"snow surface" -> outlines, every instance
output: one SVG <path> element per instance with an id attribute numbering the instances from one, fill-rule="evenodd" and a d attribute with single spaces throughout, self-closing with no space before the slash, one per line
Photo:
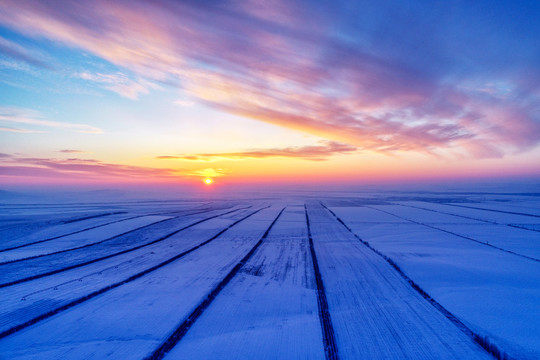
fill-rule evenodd
<path id="1" fill-rule="evenodd" d="M 459 237 L 418 223 L 391 224 L 383 223 L 362 224 L 357 221 L 366 212 L 377 211 L 375 208 L 414 218 L 405 207 L 374 206 L 370 208 L 331 208 L 357 235 L 397 263 L 404 272 L 447 309 L 479 333 L 490 337 L 506 351 L 517 358 L 524 359 L 540 359 L 540 313 L 538 309 L 540 302 L 540 263 Z M 540 234 L 536 234 L 536 239 L 530 237 L 529 232 L 510 228 L 514 232 L 506 232 L 506 239 L 498 226 L 490 224 L 478 225 L 459 223 L 441 225 L 437 222 L 430 222 L 437 213 L 431 213 L 429 217 L 423 220 L 425 224 L 432 225 L 450 230 L 455 233 L 467 233 L 472 236 L 471 228 L 484 226 L 486 239 L 494 242 L 498 239 L 498 245 L 510 248 L 509 244 L 513 244 L 515 250 L 527 248 L 538 254 L 540 246 Z M 522 237 L 523 233 L 529 237 Z"/>
<path id="2" fill-rule="evenodd" d="M 484 194 L 336 193 L 331 195 L 303 194 L 307 199 L 291 194 L 281 199 L 219 201 L 156 201 L 80 204 L 0 205 L 0 359 L 141 359 L 155 352 L 196 309 L 202 309 L 200 314 L 164 358 L 244 359 L 325 358 L 325 344 L 331 342 L 322 331 L 320 316 L 327 308 L 339 359 L 485 359 L 491 356 L 471 339 L 471 335 L 418 293 L 383 257 L 387 257 L 437 302 L 479 336 L 484 336 L 501 350 L 518 359 L 540 359 L 540 231 L 540 202 L 535 195 Z M 317 259 L 312 258 L 304 207 L 307 203 L 313 247 Z M 318 286 L 314 266 L 316 259 L 324 291 Z M 342 224 L 321 203 L 326 204 L 346 225 Z M 369 243 L 376 251 L 363 244 L 353 233 Z M 203 303 L 212 292 L 213 296 L 208 304 Z M 327 305 L 319 303 L 323 293 Z M 283 207 L 283 213 L 269 230 Z"/>

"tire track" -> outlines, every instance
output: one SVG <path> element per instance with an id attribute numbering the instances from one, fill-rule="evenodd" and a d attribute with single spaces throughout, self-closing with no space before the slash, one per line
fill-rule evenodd
<path id="1" fill-rule="evenodd" d="M 492 224 L 511 227 L 529 231 L 540 232 L 540 230 L 532 229 L 521 226 L 514 224 L 499 223 L 499 222 L 489 220 L 474 218 L 469 216 L 451 213 L 446 212 L 427 208 L 425 208 L 408 204 L 390 203 L 393 205 L 408 207 L 424 210 L 447 215 L 473 220 Z M 447 203 L 443 205 L 448 205 Z"/>
<path id="2" fill-rule="evenodd" d="M 235 266 L 205 298 L 195 309 L 172 333 L 159 347 L 152 352 L 152 354 L 144 358 L 144 360 L 156 360 L 161 359 L 182 339 L 193 324 L 203 313 L 222 290 L 232 279 L 251 257 L 266 238 L 270 231 L 285 209 L 284 207 L 276 217 L 259 240 L 254 246 Z"/>
<path id="3" fill-rule="evenodd" d="M 481 244 L 513 255 L 537 262 L 540 262 L 540 259 L 539 259 L 525 255 L 509 250 L 484 242 L 475 239 L 470 237 L 455 233 L 451 231 L 443 229 L 427 224 L 415 221 L 392 213 L 384 210 L 379 209 L 364 205 L 365 207 L 385 213 L 401 219 L 436 230 L 456 236 L 461 238 Z"/>
<path id="4" fill-rule="evenodd" d="M 140 278 L 169 264 L 204 246 L 217 238 L 229 229 L 248 218 L 265 209 L 271 206 L 266 206 L 251 213 L 236 221 L 207 240 L 160 263 L 144 270 L 131 276 L 126 279 L 107 286 L 70 302 L 36 317 L 21 324 L 12 327 L 0 333 L 0 339 L 4 338 L 64 311 L 89 300 L 118 287 L 131 282 Z M 167 236 L 168 237 L 173 235 L 184 229 L 180 229 Z"/>
<path id="5" fill-rule="evenodd" d="M 139 215 L 123 219 L 117 220 L 107 223 L 94 226 L 79 230 L 69 233 L 45 239 L 32 242 L 3 249 L 0 249 L 0 252 L 4 252 L 21 248 L 36 244 L 50 241 L 84 232 L 90 230 L 105 226 L 110 225 L 129 220 L 146 216 L 155 215 L 164 215 L 172 212 L 163 212 L 161 213 L 149 214 Z M 184 214 L 184 216 L 193 215 L 209 211 L 207 208 L 202 210 L 194 213 Z M 121 212 L 117 213 L 112 213 L 108 215 L 116 214 L 120 214 Z"/>
<path id="6" fill-rule="evenodd" d="M 35 255 L 30 256 L 18 259 L 10 260 L 4 262 L 0 262 L 0 266 L 34 259 L 41 258 L 47 256 L 55 255 L 68 252 L 85 248 L 101 244 L 105 242 L 113 240 L 119 237 L 124 236 L 131 233 L 160 223 L 170 221 L 178 218 L 178 216 L 167 219 L 165 219 L 141 226 L 131 230 L 122 233 L 109 238 L 104 239 L 99 241 L 71 248 L 55 251 L 50 253 Z M 149 216 L 145 215 L 141 217 Z"/>
<path id="7" fill-rule="evenodd" d="M 127 213 L 124 211 L 122 212 L 116 212 L 101 214 L 96 215 L 92 215 L 84 217 L 67 220 L 60 222 L 63 224 L 67 224 L 81 221 L 86 220 L 102 217 L 107 216 Z"/>
<path id="8" fill-rule="evenodd" d="M 319 203 L 356 238 L 364 245 L 381 257 L 398 272 L 398 273 L 415 291 L 425 299 L 455 325 L 459 329 L 466 335 L 485 350 L 497 360 L 510 360 L 510 358 L 504 351 L 485 336 L 480 335 L 476 333 L 434 299 L 409 277 L 401 269 L 391 258 L 385 255 L 373 247 L 366 241 L 360 238 L 344 221 L 325 205 L 321 202 Z"/>
<path id="9" fill-rule="evenodd" d="M 313 243 L 309 218 L 306 205 L 304 203 L 304 208 L 306 219 L 309 242 L 311 256 L 313 264 L 316 284 L 317 288 L 317 292 L 319 315 L 323 336 L 324 347 L 326 359 L 331 360 L 339 360 L 339 355 L 330 313 L 326 296 L 324 285 L 320 271 Z"/>
<path id="10" fill-rule="evenodd" d="M 451 206 L 481 210 L 502 213 L 516 215 L 527 216 L 531 217 L 540 218 L 540 215 L 531 214 L 518 212 L 505 211 L 501 210 L 491 209 L 482 208 L 470 206 L 461 205 L 446 203 L 443 205 Z"/>
<path id="11" fill-rule="evenodd" d="M 250 206 L 232 210 L 231 211 L 215 215 L 195 222 L 183 227 L 153 241 L 131 248 L 90 260 L 62 268 L 16 280 L 0 284 L 0 288 L 11 286 L 25 282 L 41 278 L 63 272 L 73 269 L 91 264 L 120 255 L 140 249 L 165 240 L 170 237 L 180 232 L 203 222 L 222 216 L 229 214 L 233 212 L 250 208 Z M 173 219 L 167 219 L 160 222 L 171 220 Z M 147 226 L 157 224 L 154 223 Z"/>

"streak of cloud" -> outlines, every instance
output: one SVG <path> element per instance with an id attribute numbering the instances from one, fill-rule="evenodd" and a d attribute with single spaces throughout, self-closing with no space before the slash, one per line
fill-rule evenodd
<path id="1" fill-rule="evenodd" d="M 24 129 L 9 127 L 0 127 L 0 131 L 4 132 L 21 133 L 44 133 L 44 131 L 41 131 Z"/>
<path id="2" fill-rule="evenodd" d="M 123 179 L 136 178 L 134 179 L 171 178 L 177 178 L 181 176 L 180 169 L 171 169 L 155 168 L 118 164 L 108 163 L 93 159 L 83 159 L 75 158 L 65 159 L 43 158 L 28 158 L 5 154 L 5 156 L 0 156 L 0 173 L 2 176 L 57 177 L 68 177 L 91 179 L 106 178 L 110 177 Z"/>
<path id="3" fill-rule="evenodd" d="M 146 80 L 134 80 L 122 73 L 116 73 L 110 74 L 96 73 L 82 72 L 75 74 L 75 77 L 85 80 L 104 85 L 105 88 L 127 98 L 134 100 L 138 98 L 142 94 L 147 94 L 151 91 L 149 90 L 158 88 L 158 86 Z"/>
<path id="4" fill-rule="evenodd" d="M 73 132 L 93 134 L 101 134 L 102 130 L 96 127 L 84 124 L 70 123 L 59 122 L 43 119 L 41 115 L 35 111 L 27 109 L 8 107 L 0 107 L 0 122 L 6 122 L 29 125 L 48 128 L 62 128 Z M 14 128 L 13 132 L 29 133 L 38 132 L 43 132 L 30 129 L 20 129 Z M 10 131 L 8 126 L 2 129 L 9 129 L 3 131 Z"/>
<path id="5" fill-rule="evenodd" d="M 189 177 L 199 177 L 212 178 L 225 176 L 231 172 L 229 169 L 217 168 L 205 168 L 203 169 L 198 169 L 189 171 L 185 171 L 184 174 L 185 175 Z"/>
<path id="6" fill-rule="evenodd" d="M 237 160 L 254 159 L 278 157 L 283 158 L 297 158 L 314 161 L 321 161 L 328 160 L 329 157 L 340 154 L 349 154 L 354 153 L 358 148 L 345 144 L 329 141 L 322 141 L 317 145 L 298 147 L 291 147 L 253 150 L 241 152 L 218 153 L 195 154 L 175 156 L 158 156 L 157 159 L 182 160 L 208 162 L 223 160 Z"/>
<path id="7" fill-rule="evenodd" d="M 376 2 L 318 3 L 284 2 L 253 2 L 96 1 L 90 2 L 57 1 L 53 2 L 4 0 L 0 5 L 0 23 L 29 36 L 46 38 L 87 51 L 153 82 L 180 84 L 187 95 L 217 109 L 316 135 L 363 149 L 386 153 L 412 151 L 435 154 L 453 153 L 459 156 L 498 157 L 535 148 L 540 143 L 540 72 L 537 66 L 539 24 L 523 21 L 506 27 L 508 3 L 494 8 L 487 2 L 479 2 L 475 7 L 445 3 L 421 4 L 397 2 L 390 6 L 381 6 Z M 122 83 L 103 74 L 86 74 L 88 80 L 100 83 L 127 97 L 135 98 L 150 88 L 136 82 Z M 474 17 L 483 19 L 485 12 L 487 6 L 492 14 L 489 22 L 473 21 Z M 528 18 L 538 18 L 529 13 Z"/>
<path id="8" fill-rule="evenodd" d="M 69 149 L 65 149 L 57 151 L 61 153 L 74 154 L 85 154 L 89 153 L 89 152 L 81 150 Z"/>
<path id="9" fill-rule="evenodd" d="M 22 61 L 33 66 L 35 66 L 48 69 L 52 69 L 52 66 L 51 66 L 42 60 L 39 59 L 40 55 L 32 52 L 26 48 L 7 39 L 1 36 L 0 37 L 0 54 L 3 54 L 13 59 Z"/>

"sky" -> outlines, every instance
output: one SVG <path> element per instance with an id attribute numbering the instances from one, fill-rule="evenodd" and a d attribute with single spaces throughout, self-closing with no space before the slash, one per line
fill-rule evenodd
<path id="1" fill-rule="evenodd" d="M 245 1 L 61 1 L 1 0 L 0 5 L 0 186 L 163 184 L 204 186 L 203 179 L 212 177 L 214 184 L 359 184 L 395 182 L 540 178 L 540 4 L 536 1 Z"/>

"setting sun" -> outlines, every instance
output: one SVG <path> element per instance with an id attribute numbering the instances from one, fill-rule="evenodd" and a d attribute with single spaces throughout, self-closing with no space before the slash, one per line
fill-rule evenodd
<path id="1" fill-rule="evenodd" d="M 212 184 L 213 182 L 214 181 L 210 178 L 205 178 L 204 181 L 205 184 L 208 185 Z"/>

